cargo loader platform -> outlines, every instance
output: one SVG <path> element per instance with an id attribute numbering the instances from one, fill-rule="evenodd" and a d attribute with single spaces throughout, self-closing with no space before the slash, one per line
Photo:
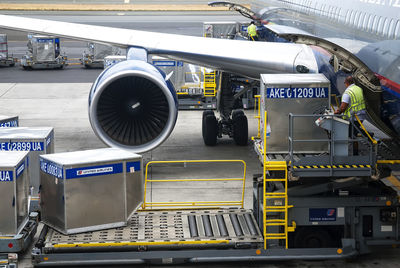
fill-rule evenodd
<path id="1" fill-rule="evenodd" d="M 37 244 L 33 251 L 32 257 L 35 265 L 42 265 L 73 264 L 77 262 L 94 263 L 108 256 L 98 257 L 99 252 L 117 254 L 121 260 L 124 254 L 137 252 L 141 254 L 147 251 L 152 252 L 156 256 L 155 251 L 168 250 L 172 256 L 182 250 L 217 249 L 252 249 L 260 248 L 263 242 L 263 238 L 251 210 L 239 209 L 224 209 L 222 210 L 153 211 L 139 212 L 134 214 L 129 221 L 127 226 L 114 229 L 84 233 L 66 236 L 50 228 L 44 228 L 41 235 L 45 241 L 40 245 Z M 139 260 L 144 262 L 143 257 L 135 256 Z M 101 263 L 108 261 L 103 259 Z"/>

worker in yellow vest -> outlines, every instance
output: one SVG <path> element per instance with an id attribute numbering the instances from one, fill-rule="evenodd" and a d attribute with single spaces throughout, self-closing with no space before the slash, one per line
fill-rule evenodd
<path id="1" fill-rule="evenodd" d="M 247 27 L 247 31 L 249 39 L 252 41 L 258 41 L 258 37 L 257 28 L 254 22 L 255 21 L 251 21 L 250 25 Z"/>
<path id="2" fill-rule="evenodd" d="M 349 120 L 351 119 L 356 127 L 359 129 L 361 128 L 358 122 L 353 116 L 355 113 L 361 122 L 366 119 L 366 108 L 365 101 L 362 88 L 354 84 L 354 80 L 352 76 L 348 76 L 344 82 L 346 89 L 342 95 L 341 104 L 339 108 L 335 112 L 335 114 L 342 114 L 343 112 L 345 118 Z M 349 126 L 349 137 L 352 138 L 357 134 L 357 129 Z M 358 154 L 358 143 L 353 143 L 353 155 Z"/>

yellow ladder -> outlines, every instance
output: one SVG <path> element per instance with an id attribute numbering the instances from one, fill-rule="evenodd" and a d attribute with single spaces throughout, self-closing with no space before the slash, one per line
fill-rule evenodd
<path id="1" fill-rule="evenodd" d="M 204 96 L 207 97 L 215 97 L 216 93 L 216 87 L 217 89 L 216 80 L 216 71 L 211 71 L 213 72 L 204 72 Z"/>
<path id="2" fill-rule="evenodd" d="M 288 209 L 292 207 L 288 205 L 287 185 L 288 171 L 286 161 L 264 161 L 264 187 L 263 212 L 264 234 L 264 249 L 267 249 L 267 240 L 285 240 L 285 247 L 288 248 L 288 232 L 293 232 L 295 228 L 295 222 L 292 227 L 288 227 Z M 267 182 L 282 182 L 284 185 L 284 192 L 267 192 Z M 275 172 L 280 171 L 285 175 L 278 178 L 271 178 L 266 176 L 269 171 Z M 274 226 L 280 231 L 276 232 L 268 232 L 268 228 Z M 270 215 L 274 213 L 274 216 Z"/>

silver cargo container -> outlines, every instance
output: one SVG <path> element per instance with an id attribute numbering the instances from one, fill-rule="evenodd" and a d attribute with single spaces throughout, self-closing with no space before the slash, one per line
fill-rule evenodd
<path id="1" fill-rule="evenodd" d="M 143 198 L 144 185 L 142 173 L 142 161 L 140 155 L 113 148 L 100 149 L 45 155 L 40 156 L 41 182 L 41 207 L 42 219 L 44 223 L 65 234 L 70 234 L 118 227 L 126 225 L 128 217 L 141 205 Z"/>
<path id="2" fill-rule="evenodd" d="M 38 204 L 38 196 L 40 183 L 39 162 L 39 155 L 53 153 L 54 151 L 54 132 L 52 127 L 14 127 L 10 128 L 0 128 L 0 151 L 30 151 L 29 156 L 29 170 L 31 193 L 31 211 L 35 211 L 39 209 Z"/>
<path id="3" fill-rule="evenodd" d="M 266 148 L 269 153 L 287 153 L 289 145 L 288 139 L 289 129 L 289 113 L 305 115 L 310 115 L 323 112 L 325 109 L 330 107 L 330 81 L 322 74 L 261 74 L 261 125 L 263 134 L 264 118 L 264 112 L 267 111 L 267 120 L 268 124 L 267 131 L 269 135 L 266 142 Z M 317 117 L 303 117 L 294 119 L 294 138 L 298 140 L 310 140 L 327 139 L 325 131 L 314 124 Z M 294 144 L 294 152 L 299 153 L 315 153 L 327 150 L 327 142 L 302 142 Z"/>
<path id="4" fill-rule="evenodd" d="M 0 236 L 13 236 L 19 233 L 28 220 L 29 179 L 27 168 L 27 161 L 28 151 L 23 152 L 0 152 L 0 194 L 1 198 L 0 207 L 0 213 L 1 217 L 0 222 Z"/>
<path id="5" fill-rule="evenodd" d="M 234 39 L 236 34 L 239 30 L 240 23 L 236 22 L 231 21 L 233 22 L 204 22 L 203 25 L 203 33 L 204 37 L 220 38 L 227 39 Z"/>
<path id="6" fill-rule="evenodd" d="M 10 116 L 0 115 L 0 127 L 18 127 L 18 116 Z"/>
<path id="7" fill-rule="evenodd" d="M 7 35 L 5 34 L 0 34 L 0 59 L 4 59 L 8 58 L 8 48 Z"/>

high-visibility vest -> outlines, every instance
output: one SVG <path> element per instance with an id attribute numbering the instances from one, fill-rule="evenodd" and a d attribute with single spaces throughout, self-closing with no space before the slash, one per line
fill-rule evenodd
<path id="1" fill-rule="evenodd" d="M 257 29 L 256 25 L 252 24 L 248 26 L 247 31 L 249 36 L 252 37 L 257 36 Z"/>
<path id="2" fill-rule="evenodd" d="M 366 108 L 365 102 L 363 94 L 363 90 L 359 87 L 355 85 L 352 85 L 346 89 L 344 93 L 349 95 L 351 100 L 351 104 L 347 107 L 344 113 L 344 115 L 348 118 L 349 118 L 354 114 L 362 110 L 365 110 Z"/>

